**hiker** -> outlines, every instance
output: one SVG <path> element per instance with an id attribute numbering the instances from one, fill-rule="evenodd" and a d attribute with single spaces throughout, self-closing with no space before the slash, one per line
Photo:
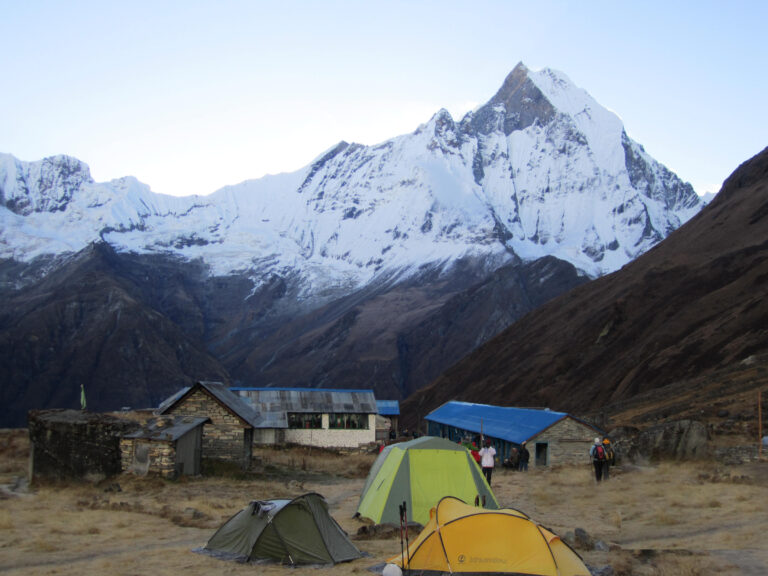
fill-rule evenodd
<path id="1" fill-rule="evenodd" d="M 513 471 L 517 471 L 519 466 L 519 451 L 516 447 L 512 447 L 510 452 L 510 456 L 507 462 L 507 466 Z"/>
<path id="2" fill-rule="evenodd" d="M 610 441 L 606 436 L 602 442 L 605 453 L 605 457 L 603 471 L 603 479 L 607 481 L 610 476 L 610 467 L 614 465 L 615 457 L 614 451 Z"/>
<path id="3" fill-rule="evenodd" d="M 526 441 L 523 441 L 520 448 L 519 455 L 519 471 L 528 471 L 528 466 L 530 458 L 530 454 L 526 446 Z"/>
<path id="4" fill-rule="evenodd" d="M 481 466 L 489 487 L 491 484 L 491 478 L 495 462 L 496 450 L 491 444 L 490 438 L 485 440 L 485 445 L 479 452 L 481 459 Z"/>
<path id="5" fill-rule="evenodd" d="M 592 460 L 595 472 L 595 477 L 597 483 L 601 482 L 605 466 L 604 465 L 606 459 L 605 454 L 605 450 L 600 438 L 596 437 L 593 445 L 590 449 L 589 454 Z"/>
<path id="6" fill-rule="evenodd" d="M 474 460 L 479 464 L 481 464 L 481 457 L 479 451 L 478 451 L 476 442 L 472 441 L 472 447 L 470 453 Z"/>

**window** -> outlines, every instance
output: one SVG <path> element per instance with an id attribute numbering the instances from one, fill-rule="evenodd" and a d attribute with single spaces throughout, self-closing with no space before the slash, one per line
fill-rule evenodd
<path id="1" fill-rule="evenodd" d="M 318 413 L 288 413 L 288 425 L 290 429 L 322 429 L 322 415 Z"/>
<path id="2" fill-rule="evenodd" d="M 329 427 L 332 429 L 368 429 L 368 414 L 348 414 L 330 414 L 329 421 Z"/>

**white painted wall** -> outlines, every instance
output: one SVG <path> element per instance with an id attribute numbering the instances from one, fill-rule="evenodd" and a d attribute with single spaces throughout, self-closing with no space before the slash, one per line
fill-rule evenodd
<path id="1" fill-rule="evenodd" d="M 329 429 L 329 414 L 322 414 L 322 429 L 258 429 L 254 431 L 254 444 L 275 444 L 281 442 L 280 438 L 282 435 L 282 442 L 303 445 L 330 448 L 356 448 L 362 445 L 375 442 L 375 414 L 368 414 L 368 429 Z"/>

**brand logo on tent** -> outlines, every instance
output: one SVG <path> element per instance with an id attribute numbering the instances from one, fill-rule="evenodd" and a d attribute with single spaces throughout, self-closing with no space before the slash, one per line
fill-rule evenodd
<path id="1" fill-rule="evenodd" d="M 458 561 L 459 563 L 463 563 L 466 561 L 466 557 L 464 554 L 460 554 L 458 557 Z"/>
<path id="2" fill-rule="evenodd" d="M 490 564 L 504 564 L 505 560 L 501 558 L 495 557 L 473 557 L 469 560 L 472 562 Z"/>

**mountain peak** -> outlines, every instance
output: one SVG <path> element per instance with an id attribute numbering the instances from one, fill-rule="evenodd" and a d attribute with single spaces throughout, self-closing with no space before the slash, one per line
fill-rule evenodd
<path id="1" fill-rule="evenodd" d="M 36 162 L 23 163 L 6 154 L 0 161 L 0 167 L 7 176 L 0 181 L 0 203 L 13 212 L 22 215 L 28 215 L 34 212 L 55 212 L 65 210 L 75 193 L 85 184 L 93 182 L 88 165 L 74 157 L 63 155 L 50 156 Z"/>
<path id="2" fill-rule="evenodd" d="M 505 96 L 515 91 L 528 77 L 530 70 L 521 60 L 507 76 L 499 90 L 492 100 L 503 100 Z"/>
<path id="3" fill-rule="evenodd" d="M 480 133 L 487 134 L 495 129 L 501 119 L 504 133 L 508 137 L 513 131 L 523 130 L 537 122 L 545 125 L 555 114 L 555 108 L 529 76 L 530 70 L 520 61 L 507 76 L 499 90 L 473 117 L 473 125 Z M 499 118 L 499 106 L 504 106 L 503 119 Z"/>

